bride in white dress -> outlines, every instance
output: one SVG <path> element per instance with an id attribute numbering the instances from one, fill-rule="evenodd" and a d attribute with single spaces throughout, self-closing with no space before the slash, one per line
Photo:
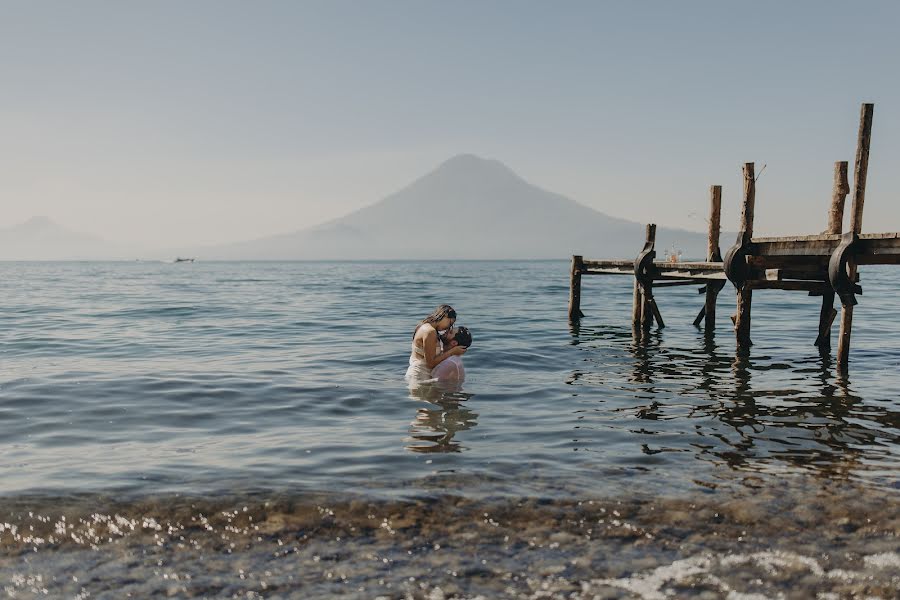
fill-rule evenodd
<path id="1" fill-rule="evenodd" d="M 421 382 L 432 378 L 432 370 L 441 363 L 451 357 L 464 355 L 467 347 L 456 345 L 445 350 L 441 339 L 453 326 L 456 320 L 456 311 L 450 306 L 445 304 L 440 306 L 430 315 L 421 321 L 415 329 L 406 377 L 408 380 Z"/>

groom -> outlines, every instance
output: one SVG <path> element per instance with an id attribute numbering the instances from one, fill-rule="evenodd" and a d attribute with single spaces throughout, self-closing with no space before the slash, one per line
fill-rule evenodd
<path id="1" fill-rule="evenodd" d="M 465 377 L 465 373 L 461 357 L 459 356 L 451 356 L 437 365 L 431 372 L 432 378 L 446 382 L 459 382 L 463 381 Z M 444 350 L 458 346 L 462 346 L 468 348 L 472 342 L 472 337 L 467 327 L 452 327 L 441 339 Z"/>

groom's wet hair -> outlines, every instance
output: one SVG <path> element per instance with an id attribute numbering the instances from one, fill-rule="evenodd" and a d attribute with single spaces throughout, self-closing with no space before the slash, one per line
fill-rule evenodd
<path id="1" fill-rule="evenodd" d="M 472 336 L 469 330 L 465 327 L 459 326 L 456 334 L 453 339 L 455 339 L 460 346 L 469 347 L 472 343 Z"/>

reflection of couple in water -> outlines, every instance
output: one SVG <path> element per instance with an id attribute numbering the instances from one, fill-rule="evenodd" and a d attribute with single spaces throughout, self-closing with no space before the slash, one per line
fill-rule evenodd
<path id="1" fill-rule="evenodd" d="M 441 305 L 434 312 L 419 323 L 414 332 L 408 370 L 405 375 L 410 384 L 415 384 L 434 381 L 460 383 L 464 379 L 465 373 L 461 357 L 471 344 L 472 338 L 467 328 L 455 326 L 456 318 L 456 311 L 448 305 Z"/>

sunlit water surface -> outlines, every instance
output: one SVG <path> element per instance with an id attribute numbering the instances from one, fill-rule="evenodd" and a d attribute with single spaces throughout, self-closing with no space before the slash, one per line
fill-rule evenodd
<path id="1" fill-rule="evenodd" d="M 737 356 L 729 319 L 735 302 L 732 288 L 722 290 L 716 336 L 690 325 L 704 299 L 693 286 L 658 290 L 657 299 L 668 327 L 635 340 L 631 328 L 631 279 L 617 276 L 584 278 L 581 323 L 567 322 L 568 263 L 536 262 L 232 263 L 0 263 L 0 444 L 0 590 L 13 597 L 51 594 L 305 597 L 312 594 L 369 597 L 661 597 L 675 595 L 781 594 L 892 597 L 900 593 L 900 411 L 900 321 L 893 319 L 899 276 L 886 267 L 862 270 L 864 292 L 855 313 L 849 378 L 835 377 L 834 356 L 813 347 L 820 302 L 801 293 L 755 292 L 751 351 Z M 461 389 L 408 388 L 403 379 L 414 325 L 438 304 L 452 303 L 474 336 Z"/>

